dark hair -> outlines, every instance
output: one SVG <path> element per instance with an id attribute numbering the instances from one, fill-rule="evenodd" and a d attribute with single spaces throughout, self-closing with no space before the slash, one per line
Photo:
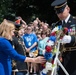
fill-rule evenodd
<path id="1" fill-rule="evenodd" d="M 44 33 L 47 37 L 47 32 L 46 31 L 42 31 L 41 33 L 41 37 Z"/>

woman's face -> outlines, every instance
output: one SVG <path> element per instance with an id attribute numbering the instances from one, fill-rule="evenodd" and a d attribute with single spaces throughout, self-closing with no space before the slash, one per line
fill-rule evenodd
<path id="1" fill-rule="evenodd" d="M 12 36 L 14 36 L 15 27 L 13 23 L 9 21 L 8 21 L 5 19 L 4 19 L 0 26 L 2 28 L 0 30 L 1 36 L 6 38 L 10 40 L 12 40 Z"/>
<path id="2" fill-rule="evenodd" d="M 46 36 L 46 34 L 42 34 L 42 35 L 43 40 Z"/>
<path id="3" fill-rule="evenodd" d="M 20 29 L 18 32 L 19 36 L 25 35 L 24 34 L 24 29 Z"/>
<path id="4" fill-rule="evenodd" d="M 15 29 L 12 29 L 11 32 L 11 36 L 14 36 L 15 34 L 14 35 Z"/>

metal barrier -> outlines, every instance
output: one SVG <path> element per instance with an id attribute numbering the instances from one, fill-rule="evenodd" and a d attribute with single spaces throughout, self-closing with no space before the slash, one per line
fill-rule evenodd
<path id="1" fill-rule="evenodd" d="M 23 70 L 21 70 L 15 69 L 17 70 L 12 70 L 13 75 L 16 75 L 17 72 L 28 72 L 28 70 L 27 69 Z"/>

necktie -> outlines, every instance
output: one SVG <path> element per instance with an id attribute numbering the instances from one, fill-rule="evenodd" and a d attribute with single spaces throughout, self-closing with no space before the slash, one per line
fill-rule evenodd
<path id="1" fill-rule="evenodd" d="M 66 24 L 64 19 L 63 22 L 63 27 L 66 27 Z"/>

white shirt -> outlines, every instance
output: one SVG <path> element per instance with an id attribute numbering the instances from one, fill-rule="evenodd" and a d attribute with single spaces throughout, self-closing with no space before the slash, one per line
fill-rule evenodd
<path id="1" fill-rule="evenodd" d="M 65 19 L 65 23 L 67 23 L 71 15 L 69 14 L 67 18 Z M 62 22 L 63 24 L 63 19 Z"/>

